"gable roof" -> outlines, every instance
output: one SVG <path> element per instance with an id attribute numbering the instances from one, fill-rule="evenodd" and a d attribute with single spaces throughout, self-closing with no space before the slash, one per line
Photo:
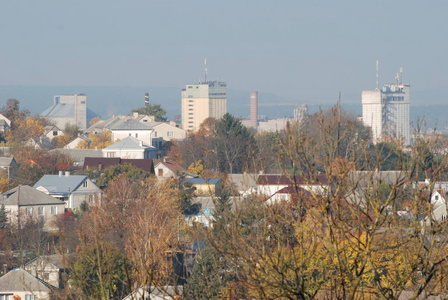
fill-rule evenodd
<path id="1" fill-rule="evenodd" d="M 44 255 L 37 257 L 29 262 L 24 266 L 28 266 L 39 260 L 52 265 L 57 268 L 62 269 L 69 268 L 67 267 L 72 266 L 76 259 L 78 255 L 77 253 L 70 253 L 63 256 L 63 255 L 56 254 L 48 255 Z"/>
<path id="2" fill-rule="evenodd" d="M 152 159 L 124 159 L 120 158 L 94 157 L 86 157 L 84 161 L 84 168 L 91 168 L 93 169 L 106 168 L 110 166 L 119 165 L 128 163 L 146 172 L 150 172 L 150 173 L 154 174 L 154 165 Z"/>
<path id="3" fill-rule="evenodd" d="M 296 177 L 276 174 L 270 174 L 268 175 L 259 175 L 257 182 L 258 185 L 292 185 L 296 184 L 303 185 L 328 185 L 328 176 L 324 175 L 319 175 L 314 179 L 310 179 L 306 177 L 302 176 L 294 176 Z"/>
<path id="4" fill-rule="evenodd" d="M 16 269 L 12 270 L 0 278 L 0 292 L 4 291 L 11 292 L 19 292 L 23 291 L 36 292 L 51 292 L 51 290 L 45 283 L 33 276 L 29 273 L 21 268 Z"/>
<path id="5" fill-rule="evenodd" d="M 65 195 L 76 190 L 86 179 L 87 181 L 87 176 L 81 175 L 44 175 L 34 186 L 34 188 L 44 187 L 50 194 L 58 194 Z"/>
<path id="6" fill-rule="evenodd" d="M 110 130 L 152 130 L 152 127 L 149 125 L 145 123 L 137 121 L 137 120 L 130 118 L 111 127 Z"/>
<path id="7" fill-rule="evenodd" d="M 14 158 L 12 157 L 0 157 L 0 167 L 7 166 L 11 166 L 11 165 L 16 163 Z"/>
<path id="8" fill-rule="evenodd" d="M 124 150 L 122 149 L 129 150 L 142 150 L 150 148 L 155 148 L 131 136 L 129 136 L 125 138 L 103 149 L 104 150 Z"/>
<path id="9" fill-rule="evenodd" d="M 0 199 L 0 203 L 6 205 L 30 206 L 33 205 L 64 205 L 64 202 L 34 188 L 26 185 L 20 185 L 15 188 L 3 193 L 4 199 Z"/>
<path id="10" fill-rule="evenodd" d="M 50 153 L 55 152 L 64 154 L 69 156 L 77 163 L 81 163 L 84 161 L 85 157 L 102 157 L 103 153 L 101 149 L 98 150 L 94 149 L 73 149 L 60 148 L 56 149 L 50 150 Z"/>
<path id="11" fill-rule="evenodd" d="M 170 170 L 175 173 L 178 172 L 184 173 L 188 173 L 188 171 L 179 164 L 177 162 L 171 161 L 165 161 L 158 163 L 161 164 Z"/>

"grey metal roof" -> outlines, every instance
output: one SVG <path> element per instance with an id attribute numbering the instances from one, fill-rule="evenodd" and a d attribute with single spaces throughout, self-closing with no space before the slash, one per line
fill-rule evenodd
<path id="1" fill-rule="evenodd" d="M 40 116 L 47 117 L 73 117 L 75 109 L 74 104 L 66 103 L 56 103 L 58 104 L 54 104 L 46 110 L 40 114 L 42 115 Z"/>
<path id="2" fill-rule="evenodd" d="M 64 175 L 44 175 L 34 186 L 35 189 L 41 186 L 48 190 L 49 193 L 52 194 L 65 195 L 76 190 L 87 178 L 87 176 L 79 175 L 71 175 L 67 176 L 63 174 Z"/>
<path id="3" fill-rule="evenodd" d="M 9 205 L 29 206 L 34 205 L 56 205 L 60 204 L 64 205 L 64 202 L 49 195 L 43 192 L 39 191 L 32 187 L 25 185 L 20 185 L 15 188 L 3 193 L 4 198 L 0 198 L 0 204 Z"/>
<path id="4" fill-rule="evenodd" d="M 60 148 L 52 150 L 49 152 L 55 152 L 64 154 L 70 156 L 77 164 L 83 163 L 86 157 L 103 157 L 103 154 L 101 150 L 89 149 L 65 149 Z"/>
<path id="5" fill-rule="evenodd" d="M 152 127 L 149 125 L 145 123 L 137 121 L 133 119 L 129 119 L 122 122 L 111 127 L 110 130 L 152 130 Z"/>
<path id="6" fill-rule="evenodd" d="M 12 270 L 0 278 L 0 292 L 19 292 L 23 291 L 34 292 L 51 292 L 50 288 L 40 280 L 36 278 L 26 271 L 20 268 Z"/>
<path id="7" fill-rule="evenodd" d="M 155 148 L 131 136 L 129 136 L 103 149 L 104 150 L 124 150 L 122 149 L 131 150 L 133 149 L 138 150 L 150 148 Z M 139 144 L 142 143 L 142 145 Z"/>
<path id="8" fill-rule="evenodd" d="M 220 180 L 219 178 L 210 178 L 206 180 L 202 178 L 186 178 L 185 180 L 193 184 L 208 184 L 213 185 L 217 184 Z"/>
<path id="9" fill-rule="evenodd" d="M 53 265 L 55 267 L 60 269 L 64 269 L 70 266 L 72 266 L 79 254 L 75 253 L 67 253 L 69 254 L 59 255 L 61 254 L 43 255 L 38 257 L 27 263 L 26 266 L 30 265 L 36 261 L 43 261 Z"/>
<path id="10" fill-rule="evenodd" d="M 10 166 L 12 163 L 14 159 L 13 157 L 0 157 L 0 166 Z"/>

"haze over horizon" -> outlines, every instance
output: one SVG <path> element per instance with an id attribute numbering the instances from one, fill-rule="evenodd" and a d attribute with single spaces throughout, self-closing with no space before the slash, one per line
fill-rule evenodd
<path id="1" fill-rule="evenodd" d="M 393 1 L 299 1 L 287 0 L 279 2 L 261 0 L 216 2 L 212 1 L 138 0 L 129 2 L 81 0 L 74 2 L 51 0 L 38 2 L 26 0 L 22 1 L 4 1 L 0 6 L 0 38 L 2 45 L 0 59 L 0 105 L 12 96 L 19 99 L 22 87 L 27 87 L 25 102 L 41 102 L 42 110 L 51 105 L 54 94 L 81 93 L 80 87 L 90 90 L 100 87 L 109 87 L 112 93 L 116 89 L 129 87 L 133 92 L 127 97 L 137 97 L 136 103 L 141 103 L 145 91 L 151 92 L 160 99 L 170 98 L 169 107 L 175 96 L 180 109 L 180 91 L 186 84 L 203 80 L 204 58 L 208 59 L 208 79 L 226 81 L 235 98 L 229 98 L 229 112 L 233 111 L 231 105 L 241 104 L 243 93 L 256 89 L 270 103 L 296 103 L 319 104 L 335 102 L 341 90 L 344 103 L 359 104 L 361 90 L 375 88 L 375 60 L 380 62 L 380 85 L 392 82 L 400 67 L 404 68 L 403 81 L 411 84 L 411 104 L 444 104 L 448 98 L 447 62 L 448 2 L 441 0 L 427 2 Z M 98 107 L 114 107 L 116 102 L 95 92 L 88 95 L 90 103 L 97 102 Z M 44 87 L 50 87 L 53 95 L 47 95 Z"/>

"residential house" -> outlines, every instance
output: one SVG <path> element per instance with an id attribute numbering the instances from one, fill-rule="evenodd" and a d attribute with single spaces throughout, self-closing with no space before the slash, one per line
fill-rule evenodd
<path id="1" fill-rule="evenodd" d="M 176 178 L 180 176 L 184 176 L 186 178 L 192 178 L 197 177 L 197 175 L 190 173 L 184 168 L 176 162 L 165 159 L 164 161 L 158 163 L 155 167 L 155 172 L 158 179 L 163 179 Z"/>
<path id="2" fill-rule="evenodd" d="M 43 135 L 51 141 L 53 138 L 64 135 L 64 132 L 56 126 L 52 125 L 47 125 L 49 126 L 45 126 L 45 130 L 43 134 Z"/>
<path id="3" fill-rule="evenodd" d="M 155 138 L 159 138 L 163 139 L 164 142 L 172 140 L 182 140 L 186 138 L 187 136 L 187 131 L 172 124 L 176 124 L 173 122 L 150 122 L 152 123 L 147 123 L 152 127 L 153 131 L 152 137 Z"/>
<path id="4" fill-rule="evenodd" d="M 433 219 L 439 222 L 445 221 L 447 218 L 448 213 L 447 198 L 446 200 L 447 193 L 445 192 L 441 189 L 438 190 L 433 192 L 431 196 L 432 214 Z"/>
<path id="5" fill-rule="evenodd" d="M 35 277 L 54 287 L 61 289 L 64 288 L 64 283 L 68 280 L 68 276 L 77 256 L 77 253 L 70 253 L 61 255 L 57 254 L 40 256 L 27 263 L 24 268 L 28 272 Z"/>
<path id="6" fill-rule="evenodd" d="M 130 164 L 144 171 L 149 173 L 154 174 L 154 165 L 152 159 L 123 159 L 118 157 L 114 158 L 106 157 L 86 157 L 83 165 L 85 170 L 96 170 L 101 171 L 105 168 L 117 165 Z"/>
<path id="7" fill-rule="evenodd" d="M 129 295 L 121 300 L 171 300 L 180 299 L 182 295 L 183 290 L 183 286 L 179 285 L 180 286 L 164 286 L 156 287 L 152 286 L 150 288 L 149 286 L 141 287 L 135 290 Z"/>
<path id="8" fill-rule="evenodd" d="M 283 201 L 290 202 L 293 200 L 297 200 L 300 196 L 302 200 L 303 199 L 308 199 L 312 196 L 311 192 L 303 188 L 291 186 L 288 186 L 281 189 L 275 193 L 265 201 L 266 204 L 270 204 L 279 203 Z"/>
<path id="9" fill-rule="evenodd" d="M 53 295 L 52 288 L 47 284 L 40 280 L 21 268 L 17 268 L 10 271 L 6 274 L 0 277 L 0 300 L 13 300 L 17 299 L 28 300 L 48 300 L 53 299 Z"/>
<path id="10" fill-rule="evenodd" d="M 13 157 L 0 157 L 0 177 L 9 178 L 10 178 L 11 170 L 11 168 L 13 168 L 17 166 L 17 163 Z"/>
<path id="11" fill-rule="evenodd" d="M 11 122 L 8 118 L 1 114 L 0 115 L 0 132 L 4 132 L 11 127 Z"/>
<path id="12" fill-rule="evenodd" d="M 80 143 L 86 143 L 87 145 L 90 143 L 90 139 L 83 136 L 79 136 L 77 137 L 69 143 L 62 148 L 67 149 L 78 149 Z"/>
<path id="13" fill-rule="evenodd" d="M 106 120 L 101 120 L 93 124 L 85 130 L 86 135 L 87 134 L 94 133 L 96 134 L 101 133 L 105 131 L 110 131 L 110 128 L 122 122 L 127 118 L 129 117 L 125 116 L 114 116 Z"/>
<path id="14" fill-rule="evenodd" d="M 151 135 L 153 131 L 152 127 L 149 125 L 138 121 L 131 118 L 128 118 L 123 121 L 118 123 L 115 125 L 110 127 L 110 131 L 112 132 L 112 141 L 121 140 L 129 136 L 131 136 L 137 139 L 146 143 L 147 144 L 151 144 Z"/>
<path id="15" fill-rule="evenodd" d="M 30 218 L 32 218 L 40 223 L 45 231 L 51 231 L 56 229 L 53 222 L 59 213 L 64 213 L 65 206 L 64 202 L 48 195 L 27 185 L 20 185 L 15 188 L 8 191 L 2 194 L 3 197 L 0 200 L 0 206 L 4 204 L 8 217 L 10 223 L 20 220 L 23 222 Z"/>
<path id="16" fill-rule="evenodd" d="M 302 176 L 291 176 L 276 174 L 259 175 L 257 179 L 256 187 L 248 192 L 267 196 L 269 198 L 276 193 L 282 189 L 288 187 L 299 187 L 313 193 L 323 195 L 328 193 L 330 186 L 329 177 L 325 175 L 319 175 L 314 178 L 309 178 Z"/>
<path id="17" fill-rule="evenodd" d="M 185 181 L 190 183 L 193 185 L 192 186 L 196 188 L 195 193 L 196 195 L 201 196 L 215 196 L 215 195 L 220 193 L 221 189 L 221 180 L 217 178 L 211 178 L 207 179 L 199 178 L 186 178 Z"/>
<path id="18" fill-rule="evenodd" d="M 64 201 L 66 209 L 79 209 L 82 203 L 86 203 L 89 205 L 94 205 L 101 200 L 101 191 L 87 176 L 81 175 L 71 175 L 69 171 L 64 174 L 60 170 L 59 175 L 45 175 L 33 186 L 38 190 Z"/>
<path id="19" fill-rule="evenodd" d="M 157 149 L 136 138 L 132 136 L 128 136 L 107 147 L 102 149 L 103 157 L 107 157 L 112 158 L 116 157 L 130 159 L 140 159 L 157 158 Z"/>
<path id="20" fill-rule="evenodd" d="M 256 183 L 259 175 L 258 173 L 245 173 L 241 174 L 228 174 L 227 176 L 227 180 L 229 184 L 229 188 L 235 193 L 242 195 L 247 191 L 255 187 L 256 187 Z"/>
<path id="21" fill-rule="evenodd" d="M 103 157 L 103 153 L 101 149 L 71 149 L 60 148 L 56 149 L 50 150 L 50 153 L 54 153 L 54 152 L 63 154 L 69 156 L 72 160 L 73 158 L 73 165 L 76 166 L 82 166 L 86 157 Z"/>

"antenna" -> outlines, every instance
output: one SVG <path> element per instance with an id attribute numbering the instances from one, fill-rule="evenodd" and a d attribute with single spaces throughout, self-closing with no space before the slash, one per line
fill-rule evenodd
<path id="1" fill-rule="evenodd" d="M 145 103 L 144 101 L 145 105 L 145 106 L 149 106 L 149 93 L 145 93 Z"/>
<path id="2" fill-rule="evenodd" d="M 207 83 L 207 71 L 208 73 L 207 66 L 207 58 L 205 58 L 204 61 L 204 73 L 205 83 Z"/>
<path id="3" fill-rule="evenodd" d="M 376 60 L 376 90 L 380 89 L 379 88 L 379 60 Z"/>
<path id="4" fill-rule="evenodd" d="M 398 84 L 402 84 L 402 79 L 403 67 L 400 67 L 399 72 L 398 74 L 397 72 L 395 79 L 396 79 Z"/>

